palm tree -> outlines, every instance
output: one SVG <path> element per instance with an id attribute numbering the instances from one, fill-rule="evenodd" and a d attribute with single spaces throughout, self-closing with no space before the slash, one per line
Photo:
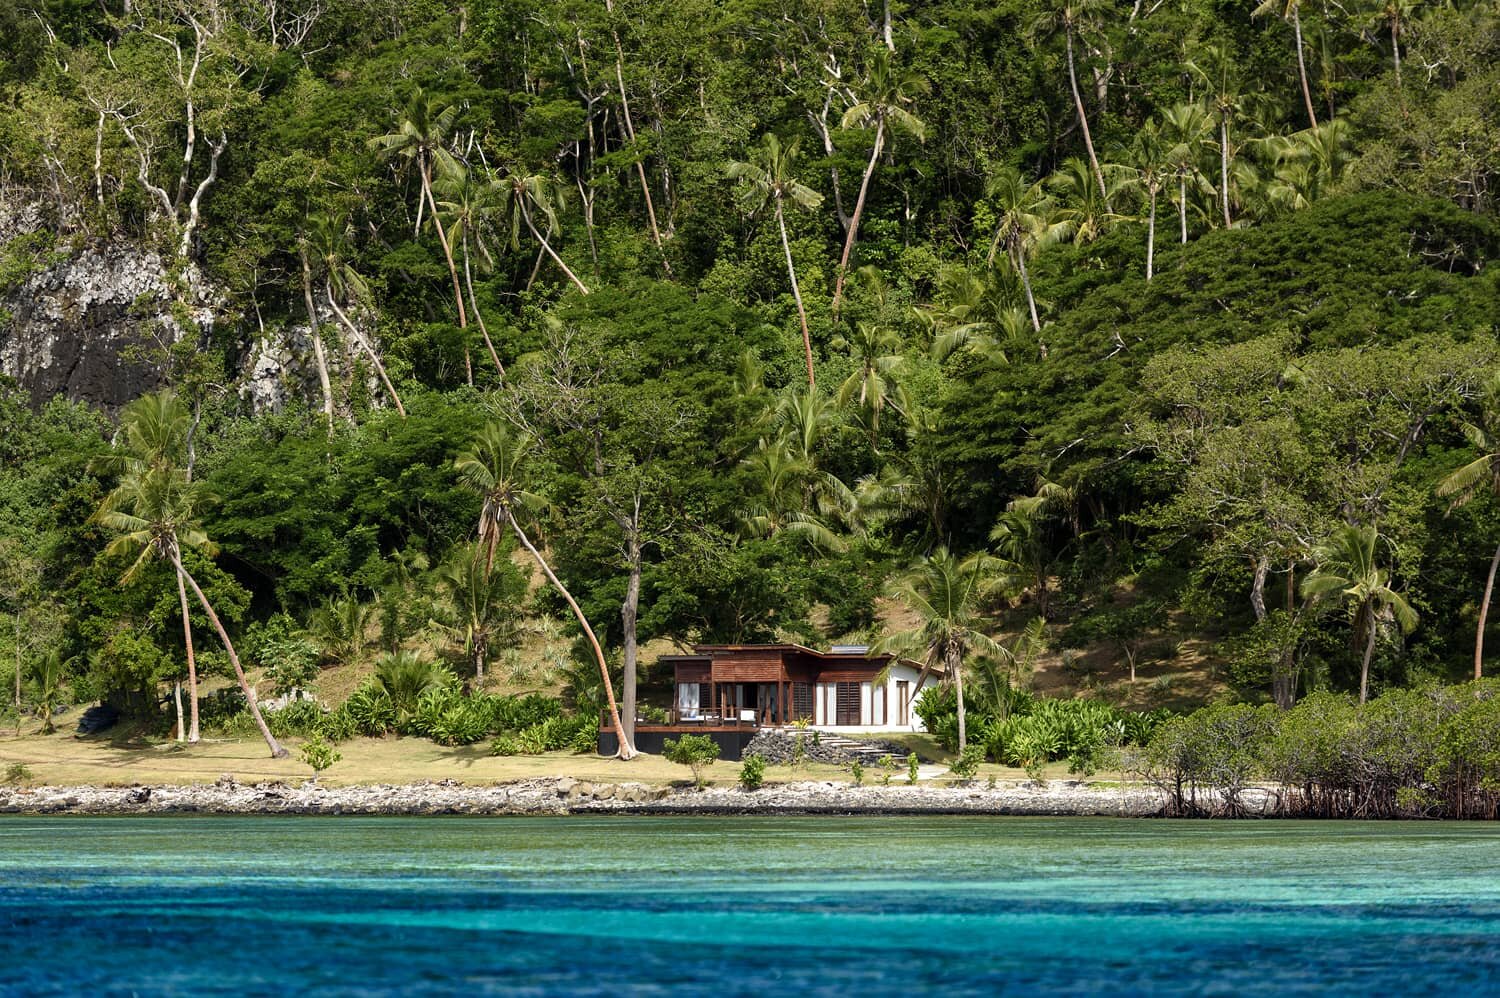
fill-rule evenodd
<path id="1" fill-rule="evenodd" d="M 1146 268 L 1146 279 L 1149 284 L 1153 276 L 1155 234 L 1158 196 L 1171 169 L 1170 148 L 1163 140 L 1160 127 L 1153 121 L 1144 126 L 1137 135 L 1131 149 L 1131 156 L 1135 173 L 1134 183 L 1146 192 L 1149 205 Z"/>
<path id="2" fill-rule="evenodd" d="M 170 389 L 144 395 L 128 404 L 121 414 L 120 430 L 114 453 L 97 459 L 94 465 L 96 470 L 113 474 L 126 481 L 147 471 L 174 468 L 185 458 L 192 421 L 190 411 Z M 176 580 L 182 617 L 189 692 L 189 719 L 186 741 L 195 745 L 200 739 L 199 706 L 195 652 L 186 586 L 179 575 Z"/>
<path id="3" fill-rule="evenodd" d="M 1211 99 L 1215 116 L 1218 121 L 1218 142 L 1220 165 L 1220 201 L 1225 229 L 1231 228 L 1233 223 L 1230 208 L 1230 161 L 1232 154 L 1229 128 L 1240 107 L 1241 98 L 1231 56 L 1222 45 L 1206 45 L 1204 49 L 1206 66 L 1202 67 L 1196 62 L 1187 62 L 1187 69 L 1199 78 L 1212 92 Z M 1184 122 L 1184 128 L 1190 126 L 1191 122 Z"/>
<path id="4" fill-rule="evenodd" d="M 1480 489 L 1486 489 L 1500 497 L 1500 374 L 1492 376 L 1487 383 L 1480 423 L 1463 422 L 1462 427 L 1465 436 L 1480 453 L 1480 457 L 1444 477 L 1437 486 L 1437 495 L 1454 497 L 1454 508 L 1467 503 Z M 1497 546 L 1488 571 L 1477 623 L 1474 662 L 1474 679 L 1481 679 L 1485 630 L 1497 572 L 1500 567 L 1500 546 Z"/>
<path id="5" fill-rule="evenodd" d="M 492 263 L 485 238 L 493 223 L 498 203 L 505 192 L 489 170 L 478 172 L 459 166 L 456 172 L 437 181 L 436 187 L 441 196 L 437 204 L 447 220 L 449 238 L 460 248 L 469 303 L 487 349 L 502 381 L 505 375 L 505 370 L 492 341 L 474 290 L 471 244 L 480 251 L 482 262 Z"/>
<path id="6" fill-rule="evenodd" d="M 878 324 L 859 322 L 852 337 L 837 336 L 832 343 L 835 348 L 848 349 L 856 367 L 841 385 L 837 397 L 839 406 L 845 408 L 855 401 L 863 413 L 872 448 L 878 451 L 879 418 L 887 404 L 899 414 L 905 414 L 904 393 L 895 379 L 904 369 L 905 361 L 901 353 L 901 336 L 894 330 Z"/>
<path id="7" fill-rule="evenodd" d="M 1102 198 L 1098 195 L 1087 165 L 1076 157 L 1069 157 L 1046 182 L 1063 196 L 1056 213 L 1057 218 L 1068 223 L 1068 233 L 1075 244 L 1082 245 L 1093 241 L 1103 234 L 1109 225 L 1120 218 L 1110 208 L 1110 196 L 1117 193 L 1120 185 L 1118 181 L 1119 168 L 1111 164 L 1105 174 L 1108 195 Z"/>
<path id="8" fill-rule="evenodd" d="M 136 557 L 121 579 L 125 584 L 133 581 L 148 562 L 157 557 L 170 563 L 181 581 L 191 588 L 224 647 L 255 722 L 275 759 L 288 755 L 270 731 L 260 711 L 254 688 L 249 684 L 236 651 L 218 615 L 197 582 L 181 561 L 184 547 L 199 550 L 211 557 L 215 549 L 197 521 L 197 512 L 204 498 L 200 485 L 190 481 L 184 472 L 172 467 L 134 468 L 108 497 L 92 519 L 118 534 L 105 548 L 106 556 L 119 556 L 135 553 Z"/>
<path id="9" fill-rule="evenodd" d="M 1014 167 L 1006 166 L 997 171 L 987 182 L 986 194 L 994 201 L 999 215 L 998 224 L 987 261 L 992 264 L 996 252 L 1003 248 L 1012 266 L 1020 274 L 1034 332 L 1040 333 L 1040 323 L 1025 261 L 1042 247 L 1066 238 L 1071 229 L 1070 223 L 1056 218 L 1050 199 L 1040 181 L 1028 183 Z"/>
<path id="10" fill-rule="evenodd" d="M 918 616 L 920 622 L 916 627 L 887 635 L 871 649 L 873 654 L 921 655 L 924 667 L 913 688 L 920 690 L 929 673 L 941 669 L 941 682 L 954 685 L 957 701 L 958 744 L 961 753 L 967 744 L 963 683 L 964 657 L 971 652 L 1003 656 L 1004 648 L 981 630 L 980 606 L 984 599 L 998 590 L 1006 581 L 995 558 L 981 552 L 961 561 L 942 546 L 895 581 L 890 593 Z"/>
<path id="11" fill-rule="evenodd" d="M 925 138 L 925 124 L 906 108 L 916 95 L 928 92 L 930 84 L 920 74 L 894 66 L 890 51 L 882 49 L 873 52 L 860 93 L 860 100 L 846 111 L 841 120 L 841 128 L 868 128 L 873 124 L 875 132 L 870 158 L 865 169 L 840 260 L 832 306 L 832 318 L 837 322 L 844 285 L 871 179 L 884 145 L 888 129 L 900 130 L 923 142 Z"/>
<path id="12" fill-rule="evenodd" d="M 1099 194 L 1109 212 L 1109 194 L 1103 172 L 1099 165 L 1087 117 L 1078 86 L 1074 52 L 1075 36 L 1098 29 L 1098 9 L 1102 0 L 1059 0 L 1052 9 L 1041 14 L 1032 24 L 1033 35 L 1061 32 L 1065 39 L 1070 88 L 1076 112 L 1084 139 L 1089 162 L 1098 185 Z"/>
<path id="13" fill-rule="evenodd" d="M 1417 614 L 1404 597 L 1390 587 L 1390 571 L 1378 565 L 1377 547 L 1381 539 L 1375 526 L 1344 525 L 1337 529 L 1315 552 L 1316 567 L 1303 581 L 1301 588 L 1304 596 L 1316 599 L 1331 594 L 1338 594 L 1344 602 L 1353 602 L 1355 633 L 1363 626 L 1367 634 L 1361 668 L 1360 703 L 1367 701 L 1369 669 L 1377 637 L 1380 617 L 1392 615 L 1404 631 L 1409 632 L 1417 625 Z"/>
<path id="14" fill-rule="evenodd" d="M 565 205 L 563 189 L 555 185 L 545 176 L 514 173 L 498 183 L 502 207 L 501 212 L 508 217 L 511 247 L 518 250 L 520 229 L 524 226 L 538 242 L 541 248 L 561 269 L 582 294 L 587 295 L 590 291 L 554 250 L 547 238 L 536 227 L 533 212 L 540 213 L 547 221 L 549 234 L 557 228 L 557 211 Z"/>
<path id="15" fill-rule="evenodd" d="M 730 178 L 745 185 L 750 192 L 748 200 L 751 211 L 759 211 L 768 201 L 773 204 L 804 341 L 805 359 L 809 387 L 815 384 L 813 360 L 807 315 L 800 291 L 788 238 L 783 205 L 787 200 L 806 209 L 816 208 L 823 200 L 822 195 L 796 180 L 795 169 L 800 150 L 800 140 L 795 139 L 784 146 L 773 132 L 763 136 L 761 147 L 750 162 L 732 162 L 727 171 Z"/>
<path id="16" fill-rule="evenodd" d="M 492 563 L 484 544 L 461 546 L 453 557 L 438 570 L 437 580 L 446 591 L 457 622 L 452 631 L 461 638 L 464 649 L 474 667 L 476 680 L 482 680 L 495 641 L 506 621 L 506 609 L 500 602 L 501 593 L 500 579 L 491 573 Z"/>
<path id="17" fill-rule="evenodd" d="M 611 725 L 618 739 L 620 759 L 629 760 L 637 754 L 621 721 L 606 660 L 594 631 L 573 596 L 557 577 L 520 525 L 519 515 L 545 505 L 541 497 L 523 488 L 525 465 L 534 445 L 534 438 L 524 431 L 514 431 L 500 423 L 491 420 L 478 432 L 470 449 L 456 457 L 455 467 L 462 482 L 483 499 L 478 530 L 478 540 L 486 555 L 487 572 L 492 565 L 500 538 L 507 526 L 532 557 L 548 580 L 569 605 L 595 654 L 608 700 Z"/>
<path id="18" fill-rule="evenodd" d="M 344 596 L 336 599 L 329 599 L 309 616 L 305 630 L 326 658 L 340 664 L 350 664 L 358 657 L 367 643 L 367 634 L 372 613 L 371 608 L 353 596 Z"/>
<path id="19" fill-rule="evenodd" d="M 26 667 L 26 680 L 30 688 L 32 705 L 42 722 L 41 734 L 53 734 L 56 728 L 52 718 L 62 703 L 62 685 L 66 674 L 65 663 L 59 650 L 53 649 L 44 654 L 36 657 Z"/>
<path id="20" fill-rule="evenodd" d="M 325 348 L 319 327 L 318 312 L 314 299 L 313 286 L 314 278 L 308 239 L 305 233 L 299 233 L 298 252 L 301 269 L 304 304 L 308 315 L 309 335 L 311 341 L 323 399 L 323 406 L 329 438 L 334 434 L 334 399 Z"/>
<path id="21" fill-rule="evenodd" d="M 1021 333 L 1029 324 L 1025 309 L 1012 303 L 1020 292 L 1013 269 L 1002 276 L 1013 280 L 1001 280 L 1002 274 L 993 268 L 985 271 L 973 270 L 963 266 L 951 266 L 940 272 L 936 297 L 933 304 L 914 309 L 918 318 L 931 329 L 932 340 L 930 351 L 935 360 L 942 362 L 959 350 L 967 349 L 1002 364 L 1007 360 L 1003 344 L 1020 339 Z"/>
<path id="22" fill-rule="evenodd" d="M 1188 239 L 1187 215 L 1188 187 L 1190 182 L 1196 185 L 1201 182 L 1202 174 L 1198 166 L 1199 153 L 1209 126 L 1207 113 L 1200 103 L 1183 103 L 1172 106 L 1163 116 L 1163 135 L 1171 144 L 1167 154 L 1178 184 L 1178 204 L 1181 236 L 1180 241 L 1185 245 Z M 1227 144 L 1221 144 L 1221 168 L 1228 171 Z"/>
<path id="23" fill-rule="evenodd" d="M 305 249 L 315 258 L 323 281 L 326 300 L 349 335 L 371 361 L 380 379 L 402 418 L 406 419 L 406 411 L 377 350 L 368 338 L 356 327 L 339 303 L 340 299 L 367 304 L 369 297 L 369 286 L 350 262 L 352 230 L 347 217 L 315 214 L 310 216 L 303 238 Z"/>
<path id="24" fill-rule="evenodd" d="M 1399 94 L 1402 90 L 1401 67 L 1401 44 L 1402 28 L 1406 21 L 1416 10 L 1418 0 L 1375 0 L 1371 23 L 1375 26 L 1388 25 L 1391 42 L 1395 82 Z"/>
<path id="25" fill-rule="evenodd" d="M 1318 124 L 1310 94 L 1310 88 L 1307 75 L 1300 18 L 1300 8 L 1302 0 L 1262 0 L 1252 11 L 1252 17 L 1273 13 L 1290 22 L 1294 29 L 1295 45 L 1300 82 L 1310 127 L 1316 129 Z"/>
<path id="26" fill-rule="evenodd" d="M 1045 532 L 1047 523 L 1075 500 L 1073 490 L 1043 479 L 1034 494 L 1013 500 L 1000 515 L 989 536 L 1001 558 L 1021 574 L 1027 575 L 1036 592 L 1039 618 L 1044 619 L 1048 616 L 1050 592 L 1048 551 Z"/>
<path id="27" fill-rule="evenodd" d="M 431 209 L 434 224 L 451 275 L 460 328 L 467 328 L 467 317 L 451 243 L 439 217 L 433 194 L 434 169 L 446 175 L 457 171 L 458 165 L 446 147 L 446 141 L 458 114 L 458 107 L 434 101 L 419 87 L 412 95 L 395 132 L 369 139 L 369 146 L 386 156 L 399 156 L 416 162 L 421 185 L 415 231 L 420 231 L 424 204 Z"/>

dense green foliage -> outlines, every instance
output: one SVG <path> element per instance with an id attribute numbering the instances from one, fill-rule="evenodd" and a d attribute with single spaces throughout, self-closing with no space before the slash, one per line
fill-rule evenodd
<path id="1" fill-rule="evenodd" d="M 1456 686 L 1394 691 L 1360 705 L 1350 696 L 1319 691 L 1286 711 L 1245 704 L 1213 706 L 1160 725 L 1138 763 L 1144 776 L 1168 791 L 1171 810 L 1180 814 L 1238 814 L 1245 808 L 1244 791 L 1252 780 L 1274 781 L 1273 811 L 1301 816 L 1366 818 L 1408 816 L 1494 819 L 1500 812 L 1500 692 L 1493 679 Z"/>
<path id="2" fill-rule="evenodd" d="M 0 294 L 56 260 L 108 242 L 164 257 L 180 299 L 146 351 L 191 419 L 191 436 L 152 472 L 190 496 L 197 543 L 181 543 L 182 567 L 203 589 L 184 622 L 171 563 L 142 564 L 127 586 L 100 506 L 128 480 L 111 414 L 0 384 L 0 611 L 0 661 L 58 659 L 75 695 L 162 716 L 175 684 L 192 681 L 183 634 L 224 634 L 284 692 L 317 687 L 316 667 L 386 658 L 337 714 L 337 731 L 398 732 L 508 752 L 579 746 L 610 692 L 582 640 L 559 677 L 570 709 L 544 717 L 482 692 L 495 670 L 514 669 L 525 626 L 568 616 L 575 597 L 633 710 L 643 642 L 883 639 L 961 679 L 968 668 L 1021 672 L 1042 650 L 1105 648 L 1130 670 L 1196 640 L 1237 697 L 1289 706 L 1313 690 L 1374 690 L 1470 674 L 1500 522 L 1495 477 L 1438 494 L 1437 484 L 1481 455 L 1497 418 L 1500 95 L 1500 18 L 1490 0 L 1414 8 L 1373 2 L 1301 11 L 1295 31 L 1270 7 L 1045 0 L 515 2 L 177 0 L 95 4 L 1 1 L 0 206 L 31 220 L 0 248 Z M 1150 722 L 1092 701 L 1060 708 L 1012 693 L 1006 704 L 976 702 L 966 735 L 994 759 L 1033 768 L 1048 758 L 1096 769 L 1099 747 L 1144 739 Z M 304 343 L 306 383 L 280 411 L 254 411 L 237 383 L 252 341 Z M 503 523 L 455 462 L 489 423 L 528 446 Z M 877 599 L 888 589 L 924 619 L 920 631 L 884 635 Z M 210 678 L 237 671 L 232 644 L 201 639 L 195 669 Z M 973 576 L 951 611 L 928 614 L 936 581 Z M 532 540 L 559 584 L 528 589 Z M 215 323 L 194 318 L 203 281 L 215 288 Z M 932 707 L 940 740 L 964 741 Z"/>

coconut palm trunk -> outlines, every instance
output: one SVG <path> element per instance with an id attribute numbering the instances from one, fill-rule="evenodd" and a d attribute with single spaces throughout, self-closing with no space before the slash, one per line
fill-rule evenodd
<path id="1" fill-rule="evenodd" d="M 505 370 L 491 339 L 474 291 L 470 255 L 468 245 L 468 234 L 466 230 L 462 244 L 464 263 L 464 275 L 471 307 L 480 329 L 485 345 L 500 378 L 503 382 L 505 375 Z"/>
<path id="2" fill-rule="evenodd" d="M 877 118 L 875 139 L 870 158 L 863 176 L 840 260 L 832 306 L 832 316 L 835 323 L 837 322 L 843 290 L 853 247 L 857 239 L 858 230 L 870 183 L 880 155 L 883 149 L 885 130 L 885 120 L 883 116 Z"/>
<path id="3" fill-rule="evenodd" d="M 570 592 L 555 575 L 550 566 L 530 540 L 514 517 L 509 517 L 510 525 L 521 544 L 531 555 L 549 581 L 567 602 L 583 630 L 597 660 L 608 702 L 611 725 L 616 733 L 619 746 L 618 756 L 623 760 L 634 758 L 637 753 L 623 725 L 610 678 L 607 663 L 595 634 L 578 604 Z"/>
<path id="4" fill-rule="evenodd" d="M 805 359 L 809 388 L 815 387 L 815 378 L 808 321 L 796 274 L 784 218 L 782 200 L 778 197 L 776 201 L 776 215 L 795 302 L 798 310 L 802 336 L 804 343 Z"/>
<path id="5" fill-rule="evenodd" d="M 1478 681 L 1482 676 L 1483 651 L 1485 630 L 1497 573 L 1500 568 L 1500 547 L 1497 547 L 1490 566 L 1478 617 L 1474 663 L 1474 678 Z"/>
<path id="6" fill-rule="evenodd" d="M 1024 260 L 1024 253 L 1019 249 L 1013 249 L 1013 258 L 1022 280 L 1023 288 L 1025 292 L 1031 321 L 1035 333 L 1040 333 L 1040 324 L 1028 272 Z"/>
<path id="7" fill-rule="evenodd" d="M 399 395 L 389 377 L 385 367 L 373 345 L 355 326 L 338 304 L 333 294 L 331 286 L 325 286 L 327 300 L 338 318 L 356 344 L 363 350 L 374 366 L 380 379 L 402 418 L 406 419 L 407 415 Z"/>
<path id="8" fill-rule="evenodd" d="M 1368 686 L 1369 672 L 1377 637 L 1377 616 L 1374 607 L 1367 603 L 1361 611 L 1368 617 L 1368 633 L 1362 660 L 1360 688 L 1360 704 L 1366 703 L 1368 698 Z"/>
<path id="9" fill-rule="evenodd" d="M 527 228 L 538 241 L 542 248 L 547 254 L 560 268 L 581 293 L 585 295 L 589 294 L 589 290 L 571 269 L 567 266 L 553 249 L 548 241 L 537 228 L 529 210 L 525 205 L 523 200 L 522 209 L 522 215 Z"/>
<path id="10" fill-rule="evenodd" d="M 176 740 L 180 742 L 185 740 L 184 722 L 182 698 L 182 685 L 180 680 L 173 680 L 173 696 L 176 719 L 177 736 Z"/>
<path id="11" fill-rule="evenodd" d="M 182 575 L 178 573 L 176 579 L 183 625 L 188 678 L 189 702 L 189 725 L 186 740 L 190 743 L 197 743 L 200 739 L 199 704 L 195 655 L 186 589 Z"/>
<path id="12" fill-rule="evenodd" d="M 621 615 L 623 634 L 622 648 L 623 654 L 622 723 L 633 746 L 637 709 L 638 661 L 637 630 L 642 571 L 640 545 L 632 541 L 629 552 L 630 566 L 626 594 L 622 604 Z"/>
<path id="13" fill-rule="evenodd" d="M 955 647 L 950 647 L 945 654 L 945 665 L 954 681 L 956 697 L 958 740 L 959 752 L 961 756 L 967 745 L 966 730 L 966 712 L 964 700 L 961 651 Z"/>
<path id="14" fill-rule="evenodd" d="M 249 683 L 235 649 L 217 614 L 194 578 L 185 568 L 174 542 L 170 557 L 175 569 L 193 591 L 200 605 L 204 610 L 221 641 L 229 658 L 253 719 L 270 749 L 272 758 L 285 758 L 290 754 L 277 740 L 268 727 L 260 710 L 255 690 Z"/>
<path id="15" fill-rule="evenodd" d="M 431 211 L 432 220 L 440 241 L 452 282 L 460 329 L 467 329 L 467 316 L 458 274 L 452 249 L 433 196 L 431 184 L 431 166 L 424 156 L 421 165 L 421 177 L 423 194 Z"/>
<path id="16" fill-rule="evenodd" d="M 1070 87 L 1092 170 L 1099 188 L 1106 212 L 1113 213 L 1102 172 L 1096 154 L 1086 114 L 1077 82 L 1075 64 L 1072 26 L 1068 25 L 1065 32 Z"/>
<path id="17" fill-rule="evenodd" d="M 1183 173 L 1179 178 L 1179 205 L 1180 227 L 1181 232 L 1180 241 L 1182 245 L 1186 245 L 1188 238 L 1188 233 L 1186 215 L 1186 191 L 1187 177 Z"/>
<path id="18" fill-rule="evenodd" d="M 1148 236 L 1146 270 L 1146 279 L 1148 283 L 1152 280 L 1153 272 L 1155 223 L 1156 219 L 1157 195 L 1156 189 L 1152 189 L 1150 193 L 1150 204 L 1148 220 Z"/>
<path id="19" fill-rule="evenodd" d="M 325 350 L 320 335 L 316 308 L 313 296 L 311 270 L 305 246 L 298 246 L 303 275 L 304 300 L 309 320 L 309 327 L 316 365 L 324 401 L 323 406 L 330 438 L 334 428 L 334 403 Z"/>
<path id="20" fill-rule="evenodd" d="M 1301 87 L 1311 128 L 1315 130 L 1318 124 L 1310 94 L 1310 90 L 1304 56 L 1304 48 L 1300 22 L 1300 14 L 1298 8 L 1294 5 L 1292 12 L 1297 58 Z"/>
<path id="21" fill-rule="evenodd" d="M 1232 228 L 1229 198 L 1228 171 L 1228 124 L 1227 115 L 1221 115 L 1220 130 L 1221 188 L 1221 201 L 1224 224 L 1226 229 Z"/>

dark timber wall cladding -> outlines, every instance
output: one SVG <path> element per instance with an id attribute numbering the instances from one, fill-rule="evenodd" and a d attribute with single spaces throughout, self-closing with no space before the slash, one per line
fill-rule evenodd
<path id="1" fill-rule="evenodd" d="M 755 735 L 757 729 L 747 727 L 744 731 L 721 731 L 701 732 L 714 740 L 720 747 L 720 759 L 727 761 L 741 761 L 745 747 Z M 678 739 L 684 734 L 694 734 L 692 731 L 677 732 L 643 731 L 636 734 L 636 747 L 638 751 L 659 755 L 664 752 L 664 742 L 666 738 Z M 618 751 L 618 740 L 613 730 L 601 730 L 598 745 L 600 756 L 614 756 Z"/>

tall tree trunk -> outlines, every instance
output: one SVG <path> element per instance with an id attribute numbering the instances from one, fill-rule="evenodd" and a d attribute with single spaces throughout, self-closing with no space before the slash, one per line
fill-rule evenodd
<path id="1" fill-rule="evenodd" d="M 1398 11 L 1392 18 L 1390 30 L 1392 45 L 1395 80 L 1398 89 L 1398 93 L 1402 91 L 1401 68 L 1401 59 L 1399 38 L 1400 28 L 1400 16 Z"/>
<path id="2" fill-rule="evenodd" d="M 1148 236 L 1146 270 L 1146 279 L 1149 284 L 1153 276 L 1154 250 L 1154 240 L 1157 198 L 1157 191 L 1153 188 L 1150 193 L 1150 205 L 1148 221 Z"/>
<path id="3" fill-rule="evenodd" d="M 441 220 L 431 188 L 430 166 L 424 158 L 421 167 L 422 188 L 432 214 L 432 220 L 440 241 L 450 273 L 458 314 L 460 329 L 467 329 L 467 316 L 455 261 L 450 242 Z"/>
<path id="4" fill-rule="evenodd" d="M 1360 704 L 1367 703 L 1369 671 L 1377 636 L 1377 615 L 1373 606 L 1368 604 L 1363 608 L 1368 620 L 1368 635 L 1362 661 L 1360 688 Z"/>
<path id="5" fill-rule="evenodd" d="M 176 741 L 181 742 L 185 741 L 185 735 L 182 696 L 182 685 L 180 680 L 173 680 L 173 696 L 176 725 Z"/>
<path id="6" fill-rule="evenodd" d="M 195 653 L 185 585 L 181 573 L 176 578 L 179 597 L 180 611 L 182 615 L 188 677 L 190 718 L 187 739 L 188 743 L 197 743 L 200 739 L 199 700 L 196 671 Z"/>
<path id="7" fill-rule="evenodd" d="M 522 208 L 523 217 L 528 229 L 537 240 L 542 248 L 561 269 L 582 294 L 589 295 L 589 290 L 576 275 L 562 260 L 550 245 L 546 238 L 539 232 L 535 225 L 528 208 L 523 203 Z"/>
<path id="8" fill-rule="evenodd" d="M 1024 252 L 1017 247 L 1013 252 L 1013 257 L 1022 280 L 1024 290 L 1026 295 L 1030 316 L 1035 333 L 1040 334 L 1040 324 L 1028 273 L 1024 261 Z"/>
<path id="9" fill-rule="evenodd" d="M 872 175 L 877 165 L 878 158 L 883 148 L 884 136 L 884 116 L 877 118 L 876 135 L 870 158 L 863 176 L 842 253 L 836 278 L 836 285 L 832 305 L 832 320 L 837 323 L 844 284 L 846 279 L 850 259 L 855 242 Z"/>
<path id="10" fill-rule="evenodd" d="M 1100 166 L 1098 162 L 1086 114 L 1077 83 L 1074 57 L 1073 38 L 1073 30 L 1070 24 L 1065 31 L 1070 86 L 1091 166 L 1107 213 L 1112 213 L 1112 209 Z"/>
<path id="11" fill-rule="evenodd" d="M 1179 175 L 1179 205 L 1180 227 L 1181 232 L 1180 243 L 1184 246 L 1188 240 L 1188 233 L 1186 215 L 1186 189 L 1187 177 L 1185 173 Z"/>
<path id="12" fill-rule="evenodd" d="M 1478 681 L 1482 676 L 1483 651 L 1485 630 L 1497 572 L 1500 567 L 1500 547 L 1497 547 L 1490 566 L 1482 600 L 1479 610 L 1474 661 L 1474 678 Z"/>
<path id="13" fill-rule="evenodd" d="M 1310 127 L 1315 130 L 1318 124 L 1310 94 L 1310 90 L 1305 63 L 1299 11 L 1293 6 L 1292 16 L 1300 81 L 1306 109 L 1310 123 Z"/>
<path id="14" fill-rule="evenodd" d="M 375 367 L 381 381 L 403 419 L 407 417 L 403 404 L 375 348 L 355 326 L 337 303 L 333 295 L 331 285 L 325 285 L 327 300 L 338 318 L 355 342 L 367 355 Z"/>
<path id="15" fill-rule="evenodd" d="M 332 437 L 334 428 L 334 400 L 328 371 L 326 355 L 319 331 L 319 324 L 312 291 L 311 269 L 305 246 L 299 245 L 299 254 L 302 268 L 304 300 L 309 319 L 309 333 L 313 348 L 315 360 L 324 401 L 323 407 L 327 423 L 329 436 Z"/>
<path id="16" fill-rule="evenodd" d="M 629 573 L 626 595 L 621 608 L 623 635 L 623 651 L 622 718 L 623 726 L 632 744 L 635 736 L 635 722 L 637 714 L 638 658 L 637 628 L 642 571 L 641 559 L 642 555 L 638 540 L 631 540 L 628 547 Z"/>
<path id="17" fill-rule="evenodd" d="M 627 734 L 622 723 L 604 655 L 594 632 L 570 591 L 564 586 L 512 516 L 509 523 L 521 543 L 532 556 L 549 581 L 567 602 L 583 630 L 595 654 L 608 701 L 611 724 L 616 733 L 619 744 L 619 757 L 623 760 L 629 760 L 638 754 Z"/>
<path id="18" fill-rule="evenodd" d="M 1226 230 L 1232 227 L 1232 223 L 1229 202 L 1229 191 L 1227 165 L 1228 161 L 1228 144 L 1227 115 L 1221 115 L 1220 129 L 1221 165 L 1221 199 L 1223 218 Z"/>
<path id="19" fill-rule="evenodd" d="M 462 246 L 464 262 L 464 275 L 471 307 L 479 327 L 488 352 L 497 368 L 497 372 L 502 382 L 506 373 L 487 330 L 487 326 L 484 320 L 475 295 L 472 279 L 470 255 L 468 249 L 468 237 L 466 232 Z"/>
<path id="20" fill-rule="evenodd" d="M 782 199 L 776 198 L 776 215 L 784 251 L 794 298 L 797 306 L 804 345 L 807 376 L 810 390 L 815 384 L 815 378 L 808 322 L 805 309 L 796 275 L 784 219 Z"/>
<path id="21" fill-rule="evenodd" d="M 178 553 L 175 549 L 170 553 L 174 567 L 193 591 L 219 637 L 230 660 L 240 687 L 246 698 L 248 708 L 256 725 L 270 749 L 272 758 L 285 758 L 290 754 L 277 740 L 269 729 L 260 710 L 254 688 L 249 684 L 236 651 L 221 621 L 196 581 L 184 567 Z"/>
<path id="22" fill-rule="evenodd" d="M 654 203 L 642 159 L 637 158 L 636 168 L 648 214 L 648 218 L 653 241 L 659 252 L 666 276 L 670 279 L 673 275 L 665 250 L 654 207 Z M 628 140 L 633 144 L 638 141 L 623 76 L 623 49 L 617 31 L 610 27 L 616 51 L 616 80 L 621 100 L 622 120 Z M 612 15 L 614 10 L 612 0 L 605 0 L 606 11 Z"/>
<path id="23" fill-rule="evenodd" d="M 1262 554 L 1255 563 L 1250 600 L 1256 621 L 1261 622 L 1265 620 L 1267 615 L 1264 593 L 1265 586 L 1270 567 L 1269 556 Z"/>
<path id="24" fill-rule="evenodd" d="M 956 711 L 958 734 L 958 747 L 961 756 L 967 745 L 966 732 L 966 711 L 964 698 L 961 655 L 951 651 L 945 655 L 945 664 L 949 670 L 955 684 L 956 700 Z"/>

